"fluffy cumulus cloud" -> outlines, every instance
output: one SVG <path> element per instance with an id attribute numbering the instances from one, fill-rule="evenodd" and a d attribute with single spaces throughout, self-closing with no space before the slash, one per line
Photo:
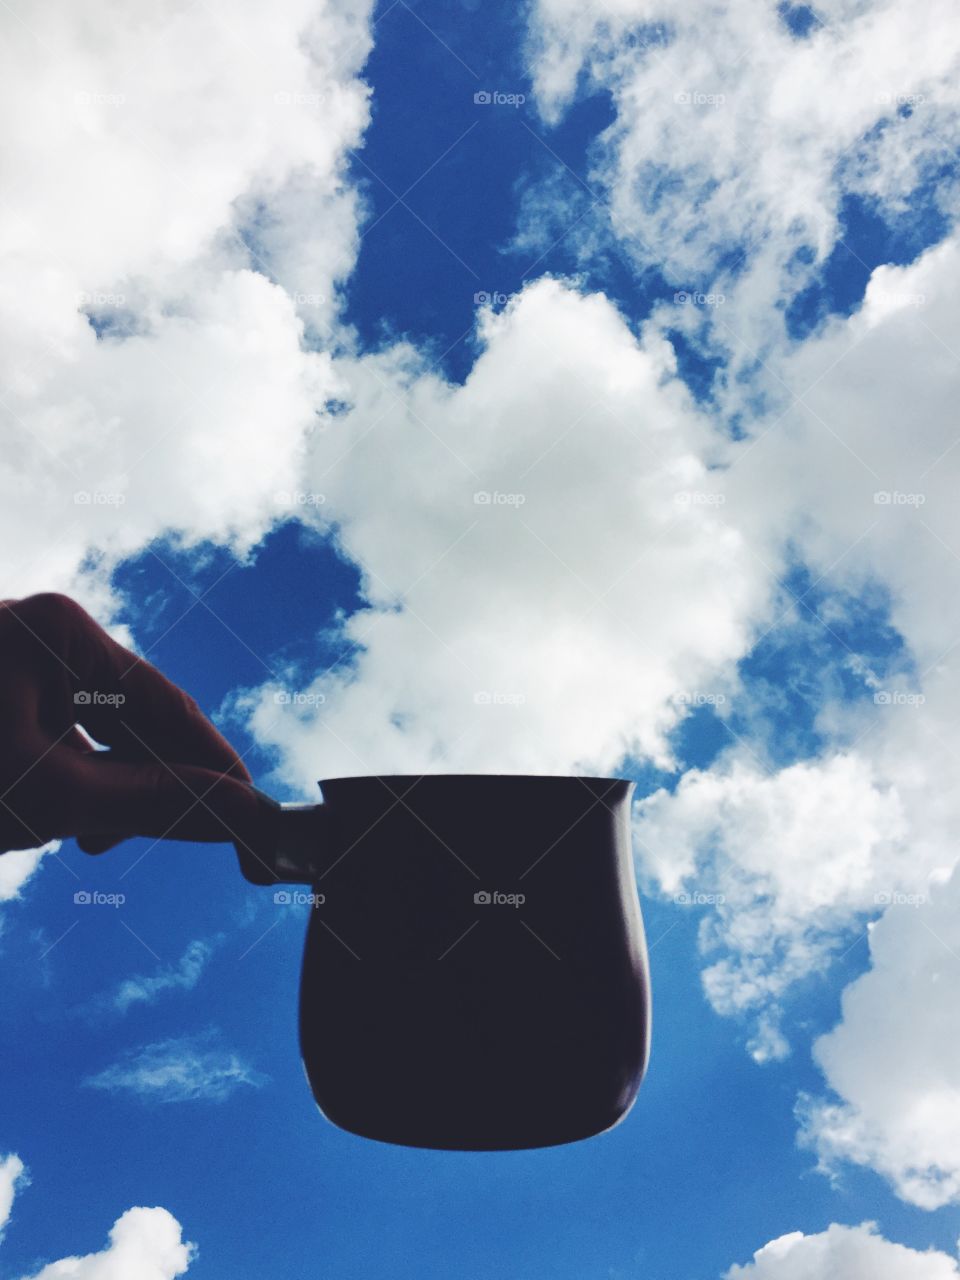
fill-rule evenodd
<path id="1" fill-rule="evenodd" d="M 176 1219 L 163 1207 L 135 1207 L 128 1210 L 116 1221 L 109 1234 L 109 1243 L 105 1249 L 96 1253 L 69 1257 L 48 1264 L 25 1280 L 120 1280 L 173 1280 L 187 1271 L 194 1254 L 194 1246 L 182 1240 L 182 1229 Z"/>
<path id="2" fill-rule="evenodd" d="M 188 546 L 214 539 L 244 556 L 279 517 L 297 514 L 329 535 L 361 572 L 363 605 L 338 628 L 339 655 L 325 670 L 290 670 L 288 684 L 244 691 L 234 702 L 262 745 L 277 749 L 277 778 L 308 795 L 323 775 L 432 770 L 615 771 L 630 757 L 680 768 L 671 736 L 698 692 L 725 690 L 731 710 L 751 711 L 736 665 L 778 620 L 786 564 L 799 559 L 827 599 L 809 624 L 842 633 L 844 601 L 880 589 L 904 652 L 881 672 L 852 645 L 846 662 L 863 687 L 816 708 L 821 757 L 768 770 L 762 752 L 743 747 L 646 800 L 638 811 L 638 850 L 651 881 L 667 894 L 714 893 L 701 930 L 707 995 L 721 1012 L 751 1016 L 751 1050 L 759 1060 L 787 1052 L 779 1013 L 794 982 L 823 964 L 856 925 L 887 910 L 871 934 L 873 969 L 848 994 L 843 1021 L 817 1051 L 831 1096 L 810 1100 L 803 1124 L 826 1169 L 846 1159 L 878 1166 L 905 1196 L 929 1205 L 958 1197 L 956 1168 L 931 1116 L 951 1111 L 960 1080 L 945 1048 L 924 1075 L 905 1062 L 896 1100 L 876 1072 L 893 1025 L 898 976 L 880 947 L 888 936 L 917 947 L 914 1044 L 949 1036 L 921 931 L 934 915 L 896 913 L 892 895 L 948 892 L 959 813 L 949 772 L 960 738 L 960 606 L 942 588 L 960 557 L 955 420 L 960 243 L 951 236 L 910 267 L 874 271 L 862 308 L 792 344 L 782 318 L 838 242 L 844 194 L 873 197 L 888 218 L 956 145 L 959 35 L 943 0 L 918 24 L 905 0 L 828 0 L 805 35 L 764 0 L 665 7 L 661 0 L 609 0 L 602 20 L 571 0 L 541 0 L 532 12 L 531 59 L 543 115 L 557 120 L 582 72 L 612 92 L 617 117 L 595 152 L 591 185 L 607 200 L 583 224 L 587 251 L 610 233 L 677 288 L 722 291 L 723 305 L 664 305 L 636 335 L 608 299 L 552 277 L 529 284 L 502 313 L 480 312 L 477 362 L 462 387 L 447 383 L 404 343 L 366 356 L 333 341 L 362 211 L 343 169 L 368 120 L 368 92 L 359 77 L 370 44 L 368 2 L 86 6 L 82 18 L 62 0 L 40 0 L 24 25 L 5 15 L 0 163 L 15 176 L 0 213 L 4 281 L 0 326 L 7 446 L 0 490 L 6 594 L 66 589 L 110 620 L 109 567 L 164 532 Z M 258 1077 L 243 1061 L 207 1042 L 150 1044 L 87 1082 L 163 1101 L 221 1097 Z M 666 326 L 697 336 L 703 319 L 727 363 L 718 416 L 698 408 L 679 377 Z M 768 1244 L 742 1274 L 813 1275 L 818 1251 L 848 1247 L 828 1234 Z M 132 984 L 115 997 L 126 1006 L 195 980 L 197 956 L 180 969 Z M 527 193 L 530 219 L 576 217 L 560 189 Z M 4 869 L 0 896 L 13 896 L 39 859 L 35 852 Z M 949 177 L 936 190 L 941 213 L 950 218 L 956 193 Z M 895 1248 L 862 1229 L 850 1249 Z"/>
<path id="3" fill-rule="evenodd" d="M 635 824 L 636 847 L 641 867 L 680 904 L 707 909 L 700 932 L 701 949 L 713 959 L 702 975 L 707 995 L 720 1014 L 755 1012 L 751 1050 L 758 1060 L 784 1055 L 788 1044 L 776 1024 L 778 1002 L 793 982 L 822 967 L 860 913 L 877 911 L 892 893 L 920 892 L 925 881 L 906 841 L 906 821 L 896 788 L 880 784 L 867 763 L 857 755 L 839 754 L 822 761 L 802 762 L 776 772 L 764 772 L 755 761 L 735 753 L 710 771 L 688 770 L 674 793 L 661 789 L 638 803 Z"/>
<path id="4" fill-rule="evenodd" d="M 871 968 L 843 992 L 843 1021 L 815 1043 L 814 1055 L 832 1092 L 827 1096 L 804 1096 L 799 1107 L 804 1143 L 818 1153 L 822 1169 L 837 1174 L 846 1160 L 873 1167 L 886 1176 L 902 1198 L 929 1210 L 960 1200 L 960 1016 L 954 994 L 960 953 L 960 872 L 955 872 L 947 882 L 932 885 L 926 894 L 895 894 L 890 908 L 869 930 Z"/>
<path id="5" fill-rule="evenodd" d="M 955 175 L 951 170 L 960 118 L 955 87 L 960 40 L 936 4 L 922 31 L 904 0 L 819 4 L 814 13 L 746 0 L 668 10 L 657 0 L 614 0 L 600 15 L 564 0 L 540 0 L 532 15 L 529 52 L 544 120 L 556 122 L 581 85 L 610 88 L 617 116 L 593 152 L 591 184 L 603 200 L 574 232 L 586 253 L 610 235 L 642 266 L 658 265 L 673 288 L 722 293 L 724 302 L 660 306 L 649 322 L 706 338 L 726 359 L 715 389 L 724 415 L 736 414 L 739 431 L 722 455 L 725 519 L 784 591 L 767 624 L 772 631 L 799 615 L 845 650 L 846 694 L 818 697 L 813 724 L 823 746 L 820 756 L 771 772 L 762 743 L 751 742 L 640 803 L 637 854 L 651 881 L 669 894 L 708 895 L 701 932 L 707 994 L 719 1011 L 751 1014 L 750 1049 L 759 1060 L 788 1051 L 779 1015 L 791 987 L 870 923 L 871 970 L 846 993 L 842 1020 L 815 1052 L 830 1093 L 803 1101 L 804 1134 L 827 1171 L 852 1161 L 879 1169 L 903 1197 L 929 1208 L 957 1199 L 955 1095 L 960 1086 L 949 1005 L 940 993 L 953 936 L 949 923 L 960 809 L 952 776 L 958 747 L 960 607 L 950 589 L 960 557 L 956 407 L 960 365 L 955 339 L 960 262 Z M 931 238 L 935 212 L 949 230 L 909 266 L 878 266 L 853 314 L 826 320 L 802 343 L 790 339 L 784 317 L 846 235 L 839 213 L 852 195 L 904 232 L 906 213 Z M 882 664 L 859 651 L 848 602 L 879 595 L 902 648 Z M 577 214 L 559 188 L 528 192 L 530 224 L 540 235 Z M 788 563 L 803 565 L 818 595 L 795 603 L 782 581 Z M 751 719 L 750 689 L 733 684 L 731 708 Z"/>
<path id="6" fill-rule="evenodd" d="M 222 1102 L 240 1087 L 261 1087 L 267 1078 L 252 1068 L 237 1055 L 216 1043 L 217 1036 L 209 1033 L 199 1036 L 172 1038 L 128 1051 L 121 1059 L 82 1081 L 87 1087 L 130 1095 L 144 1102 L 173 1103 L 196 1101 Z"/>
<path id="7" fill-rule="evenodd" d="M 331 385 L 330 362 L 303 333 L 327 334 L 338 309 L 338 286 L 355 259 L 359 206 L 343 172 L 346 149 L 359 141 L 368 117 L 368 90 L 358 76 L 370 46 L 366 0 L 318 6 L 311 0 L 283 0 L 267 9 L 249 4 L 87 6 L 82 14 L 62 0 L 42 0 L 24 21 L 4 15 L 0 164 L 12 175 L 0 216 L 4 286 L 0 308 L 6 466 L 0 476 L 5 593 L 12 596 L 44 586 L 75 591 L 102 615 L 109 615 L 106 569 L 165 531 L 188 544 L 215 539 L 244 554 L 280 514 L 274 497 L 294 482 L 298 457 Z"/>
<path id="8" fill-rule="evenodd" d="M 676 374 L 673 349 L 653 333 L 639 341 L 603 295 L 584 296 L 562 281 L 546 278 L 526 288 L 501 315 L 486 311 L 481 322 L 482 351 L 464 385 L 452 386 L 428 371 L 417 353 L 402 347 L 339 365 L 352 409 L 314 444 L 306 473 L 307 490 L 323 497 L 311 509 L 359 568 L 368 604 L 343 623 L 341 660 L 297 690 L 267 686 L 241 702 L 259 739 L 280 749 L 285 779 L 310 791 L 321 776 L 444 769 L 564 772 L 576 767 L 605 772 L 630 754 L 672 764 L 666 733 L 680 721 L 688 691 L 719 685 L 749 646 L 754 621 L 764 614 L 768 583 L 758 571 L 733 518 L 722 518 L 723 476 L 711 468 L 712 432 Z"/>
<path id="9" fill-rule="evenodd" d="M 725 1274 L 724 1280 L 833 1280 L 836 1276 L 848 1280 L 952 1280 L 960 1274 L 956 1260 L 941 1252 L 932 1249 L 921 1252 L 887 1240 L 876 1232 L 876 1224 L 868 1222 L 855 1227 L 832 1224 L 824 1232 L 808 1235 L 796 1230 L 769 1242 L 756 1252 L 751 1263 L 732 1266 Z"/>
<path id="10" fill-rule="evenodd" d="M 115 1223 L 110 1232 L 108 1246 L 98 1253 L 64 1258 L 47 1264 L 41 1270 L 21 1280 L 111 1280 L 172 1280 L 186 1272 L 195 1253 L 195 1246 L 182 1240 L 182 1227 L 164 1207 L 135 1207 L 126 1211 Z M 0 1160 L 0 1237 L 9 1221 L 15 1195 L 29 1182 L 23 1162 L 17 1155 L 11 1154 Z"/>
<path id="11" fill-rule="evenodd" d="M 724 295 L 726 304 L 704 310 L 715 319 L 713 338 L 744 368 L 784 330 L 780 305 L 809 284 L 844 233 L 840 217 L 843 196 L 852 193 L 877 201 L 893 217 L 908 210 L 907 193 L 955 155 L 960 126 L 956 88 L 960 43 L 949 0 L 935 0 L 919 25 L 909 0 L 837 0 L 816 6 L 809 28 L 788 21 L 791 8 L 762 0 L 696 1 L 679 9 L 661 0 L 612 0 L 599 11 L 571 0 L 539 0 L 532 10 L 528 53 L 539 107 L 547 122 L 555 123 L 582 82 L 611 93 L 617 116 L 596 147 L 583 209 L 564 208 L 563 192 L 551 187 L 530 192 L 529 223 L 551 239 L 597 199 L 601 203 L 573 231 L 588 252 L 605 227 L 642 267 L 658 267 L 674 288 Z M 695 324 L 696 305 L 674 308 L 676 324 Z"/>
<path id="12" fill-rule="evenodd" d="M 960 360 L 951 348 L 960 271 L 960 243 L 952 236 L 907 268 L 879 268 L 870 281 L 862 307 L 852 317 L 835 320 L 777 364 L 787 402 L 775 426 L 732 448 L 726 478 L 729 510 L 738 514 L 752 546 L 798 548 L 813 577 L 852 598 L 881 584 L 903 650 L 880 672 L 851 648 L 844 657 L 860 688 L 850 698 L 827 700 L 817 707 L 817 727 L 831 747 L 822 757 L 770 774 L 747 752 L 723 758 L 708 771 L 688 773 L 673 794 L 659 792 L 639 806 L 638 857 L 665 891 L 720 891 L 727 899 L 705 917 L 700 939 L 712 960 L 704 975 L 708 995 L 721 1012 L 752 1012 L 754 1056 L 779 1057 L 787 1048 L 778 1024 L 779 1004 L 792 981 L 814 971 L 870 916 L 884 915 L 870 935 L 872 971 L 846 994 L 843 1020 L 816 1052 L 833 1096 L 805 1106 L 805 1132 L 826 1170 L 850 1160 L 880 1169 L 902 1196 L 929 1207 L 960 1198 L 951 1115 L 960 1082 L 948 1010 L 937 982 L 945 958 L 939 938 L 947 938 L 960 811 L 953 782 L 960 708 L 956 660 L 960 615 L 956 594 L 943 588 L 956 575 L 960 531 L 954 494 L 960 479 L 954 406 L 960 386 Z M 913 990 L 905 1001 L 904 976 L 881 943 L 899 938 L 917 966 Z M 837 636 L 846 619 L 827 606 L 810 621 Z M 893 1046 L 922 1052 L 916 1062 L 890 1069 Z M 916 915 L 900 907 L 919 898 L 930 903 Z M 929 1047 L 932 1076 L 918 1069 Z M 906 1038 L 893 1010 L 910 1020 Z"/>

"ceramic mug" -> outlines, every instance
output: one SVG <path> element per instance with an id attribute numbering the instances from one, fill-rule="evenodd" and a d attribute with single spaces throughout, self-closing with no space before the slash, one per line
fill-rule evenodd
<path id="1" fill-rule="evenodd" d="M 630 804 L 634 783 L 608 778 L 501 775 L 427 775 L 340 778 L 321 782 L 322 805 L 285 807 L 288 837 L 275 852 L 271 867 L 243 868 L 257 883 L 308 882 L 310 909 L 300 991 L 300 1047 L 308 1079 L 322 1114 L 342 1129 L 370 1138 L 417 1147 L 464 1150 L 502 1150 L 549 1146 L 590 1137 L 616 1125 L 631 1109 L 648 1062 L 651 1024 L 650 986 L 644 932 L 631 855 Z"/>

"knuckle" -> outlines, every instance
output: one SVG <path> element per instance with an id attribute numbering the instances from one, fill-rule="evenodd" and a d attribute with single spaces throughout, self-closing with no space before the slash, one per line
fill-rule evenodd
<path id="1" fill-rule="evenodd" d="M 21 599 L 10 608 L 31 631 L 45 639 L 64 635 L 80 624 L 88 624 L 91 618 L 84 608 L 69 596 L 58 592 L 41 592 Z"/>

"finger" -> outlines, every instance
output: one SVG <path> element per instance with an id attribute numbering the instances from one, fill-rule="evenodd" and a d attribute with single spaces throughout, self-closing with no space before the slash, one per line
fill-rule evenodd
<path id="1" fill-rule="evenodd" d="M 136 764 L 111 760 L 108 752 L 86 755 L 58 746 L 51 750 L 40 781 L 47 795 L 48 822 L 57 825 L 50 835 L 75 835 L 79 832 L 96 846 L 104 840 L 116 841 L 117 834 L 206 842 L 231 842 L 258 862 L 262 851 L 271 847 L 275 834 L 278 806 L 271 799 L 240 779 L 198 766 L 152 762 Z M 55 798 L 51 799 L 51 785 L 55 783 Z"/>
<path id="2" fill-rule="evenodd" d="M 84 852 L 90 855 L 99 855 L 115 847 L 129 837 L 121 834 L 97 836 L 86 834 L 76 836 L 77 846 Z"/>
<path id="3" fill-rule="evenodd" d="M 43 593 L 0 606 L 0 615 L 9 614 L 3 636 L 16 638 L 20 655 L 27 655 L 32 673 L 49 694 L 40 706 L 45 728 L 55 735 L 73 721 L 79 721 L 97 741 L 121 751 L 126 758 L 175 760 L 232 775 L 248 783 L 253 780 L 234 749 L 202 713 L 196 701 L 149 663 L 117 643 L 78 603 L 59 593 Z"/>

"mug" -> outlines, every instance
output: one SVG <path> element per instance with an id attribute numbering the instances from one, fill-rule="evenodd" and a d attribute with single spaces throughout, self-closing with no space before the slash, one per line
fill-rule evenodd
<path id="1" fill-rule="evenodd" d="M 644 932 L 631 855 L 630 804 L 634 783 L 610 778 L 497 775 L 396 775 L 322 780 L 320 806 L 284 806 L 288 835 L 274 852 L 274 879 L 309 883 L 311 907 L 301 974 L 299 1028 L 302 1059 L 316 1102 L 327 1119 L 348 1132 L 389 1143 L 448 1150 L 510 1150 L 570 1143 L 611 1129 L 629 1112 L 648 1064 L 652 1003 Z M 268 882 L 262 867 L 247 878 Z"/>

